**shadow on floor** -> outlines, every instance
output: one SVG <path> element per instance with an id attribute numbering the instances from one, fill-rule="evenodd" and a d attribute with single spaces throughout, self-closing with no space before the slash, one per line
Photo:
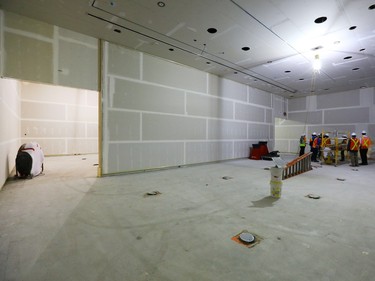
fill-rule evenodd
<path id="1" fill-rule="evenodd" d="M 253 205 L 248 207 L 252 208 L 260 208 L 273 207 L 274 202 L 275 202 L 280 199 L 270 196 L 268 196 L 256 201 L 250 201 L 254 204 Z"/>

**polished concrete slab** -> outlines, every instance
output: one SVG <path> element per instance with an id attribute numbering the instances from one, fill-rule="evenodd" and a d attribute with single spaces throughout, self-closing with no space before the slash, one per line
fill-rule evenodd
<path id="1" fill-rule="evenodd" d="M 267 169 L 273 165 L 273 161 L 253 160 L 247 159 L 135 174 L 96 178 L 97 155 L 79 155 L 63 157 L 48 157 L 45 162 L 45 174 L 30 180 L 9 180 L 0 193 L 0 280 L 133 280 L 216 280 L 312 280 L 333 281 L 375 280 L 375 196 L 374 179 L 375 164 L 371 161 L 369 166 L 351 167 L 347 163 L 338 167 L 314 164 L 314 170 L 283 181 L 281 199 L 270 197 L 270 173 Z M 250 248 L 235 242 L 231 239 L 245 229 L 259 237 L 259 244 Z M 319 195 L 320 199 L 307 198 L 308 194 Z"/>

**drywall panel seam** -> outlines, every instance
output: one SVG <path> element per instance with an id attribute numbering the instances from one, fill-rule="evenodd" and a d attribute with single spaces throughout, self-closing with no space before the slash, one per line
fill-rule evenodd
<path id="1" fill-rule="evenodd" d="M 209 73 L 206 73 L 206 94 L 209 95 L 209 88 L 210 90 L 209 86 L 210 82 L 209 76 L 210 77 Z"/>
<path id="2" fill-rule="evenodd" d="M 81 41 L 66 37 L 60 36 L 59 35 L 59 39 L 66 42 L 71 43 L 73 43 L 81 45 L 86 47 L 89 48 L 96 50 L 98 49 L 98 46 L 96 45 L 89 44 Z"/>
<path id="3" fill-rule="evenodd" d="M 67 104 L 62 102 L 44 101 L 39 100 L 29 99 L 22 98 L 22 102 L 34 103 L 38 104 L 59 105 L 65 105 L 74 107 L 87 108 L 97 108 L 96 106 L 88 105 L 81 105 L 83 106 L 78 105 L 78 106 L 72 103 Z"/>
<path id="4" fill-rule="evenodd" d="M 108 92 L 109 102 L 109 107 L 107 108 L 113 108 L 113 104 L 115 89 L 115 79 L 112 77 L 109 78 Z"/>
<path id="5" fill-rule="evenodd" d="M 143 54 L 144 53 L 140 52 L 139 63 L 139 68 L 140 74 L 139 72 L 140 81 L 143 81 L 143 61 L 144 59 Z"/>
<path id="6" fill-rule="evenodd" d="M 9 139 L 5 141 L 1 142 L 0 141 L 0 146 L 12 144 L 12 143 L 20 141 L 19 140 L 19 138 L 12 138 L 14 139 Z"/>
<path id="7" fill-rule="evenodd" d="M 4 61 L 4 30 L 3 32 L 4 24 L 4 14 L 2 10 L 0 10 L 0 76 L 3 77 Z"/>
<path id="8" fill-rule="evenodd" d="M 143 120 L 143 114 L 141 111 L 140 116 L 140 121 L 139 119 L 140 125 L 139 123 L 140 129 L 140 141 L 143 141 L 143 126 L 142 128 Z"/>
<path id="9" fill-rule="evenodd" d="M 102 65 L 102 86 L 101 88 L 104 93 L 108 91 L 109 93 L 109 87 L 108 82 L 110 78 L 108 75 L 108 42 L 102 42 L 102 46 L 101 50 L 102 58 L 101 57 Z M 103 174 L 108 172 L 109 162 L 108 155 L 109 157 L 109 142 L 108 144 L 109 133 L 107 132 L 108 128 L 104 126 L 102 128 L 102 170 Z M 101 99 L 102 107 L 103 108 L 102 113 L 102 120 L 103 124 L 108 124 L 108 100 L 103 95 Z"/>
<path id="10" fill-rule="evenodd" d="M 55 84 L 59 84 L 58 73 L 59 63 L 58 56 L 59 52 L 58 35 L 59 37 L 58 29 L 55 25 L 53 28 L 53 46 L 52 50 L 53 54 L 52 62 L 53 78 L 53 83 Z"/>
<path id="11" fill-rule="evenodd" d="M 185 90 L 184 95 L 184 114 L 185 116 L 188 115 L 187 108 L 187 93 Z"/>
<path id="12" fill-rule="evenodd" d="M 183 144 L 183 163 L 186 164 L 186 141 L 184 141 Z"/>
<path id="13" fill-rule="evenodd" d="M 206 122 L 206 133 L 205 140 L 208 140 L 209 132 L 209 126 L 208 122 L 209 122 L 207 117 Z"/>
<path id="14" fill-rule="evenodd" d="M 106 143 L 111 144 L 155 144 L 174 143 L 203 143 L 201 142 L 208 143 L 216 143 L 221 142 L 226 143 L 234 141 L 237 142 L 241 142 L 249 140 L 247 139 L 234 139 L 229 139 L 188 139 L 180 140 L 182 139 L 174 140 L 144 140 L 140 141 L 132 140 L 127 141 L 125 140 L 110 140 Z M 255 138 L 253 139 L 249 139 L 252 140 L 259 140 L 259 138 Z M 60 138 L 56 138 L 50 137 L 50 139 L 58 139 Z M 92 138 L 95 139 L 97 138 Z"/>
<path id="15" fill-rule="evenodd" d="M 35 39 L 46 42 L 51 43 L 53 43 L 54 40 L 55 39 L 43 36 L 42 36 L 38 34 L 33 33 L 20 30 L 7 27 L 4 27 L 4 31 L 7 32 L 18 35 L 30 38 Z"/>

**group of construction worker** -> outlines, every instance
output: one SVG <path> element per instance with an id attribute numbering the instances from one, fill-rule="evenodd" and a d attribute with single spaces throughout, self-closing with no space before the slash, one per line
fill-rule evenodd
<path id="1" fill-rule="evenodd" d="M 343 139 L 339 145 L 340 154 L 341 158 L 340 161 L 345 161 L 345 151 L 350 154 L 351 166 L 355 167 L 361 165 L 368 165 L 367 154 L 372 142 L 368 136 L 366 131 L 362 131 L 361 138 L 357 138 L 356 133 L 353 132 L 349 137 L 346 135 L 342 135 L 341 139 Z M 312 153 L 311 160 L 313 162 L 318 162 L 320 158 L 327 159 L 327 156 L 333 157 L 331 146 L 331 140 L 328 133 L 320 134 L 319 135 L 315 132 L 313 132 L 309 141 L 310 149 Z M 300 138 L 299 144 L 300 148 L 300 156 L 304 154 L 307 143 L 306 135 L 302 134 Z M 361 159 L 360 165 L 358 162 L 358 151 Z"/>

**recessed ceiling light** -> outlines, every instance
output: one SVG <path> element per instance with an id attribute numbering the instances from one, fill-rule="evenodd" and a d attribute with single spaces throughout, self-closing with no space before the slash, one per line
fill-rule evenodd
<path id="1" fill-rule="evenodd" d="M 322 17 L 317 18 L 313 21 L 317 24 L 320 24 L 325 22 L 327 19 L 328 18 L 324 16 Z"/>
<path id="2" fill-rule="evenodd" d="M 212 34 L 216 33 L 217 31 L 217 29 L 215 28 L 208 28 L 207 31 L 208 32 Z"/>
<path id="3" fill-rule="evenodd" d="M 357 28 L 357 26 L 353 26 L 349 27 L 349 30 L 353 30 Z"/>
<path id="4" fill-rule="evenodd" d="M 247 47 L 242 47 L 242 50 L 245 51 L 249 51 L 250 49 L 250 47 L 249 47 L 245 46 Z"/>
<path id="5" fill-rule="evenodd" d="M 166 3 L 165 5 L 165 2 L 160 1 L 156 3 L 158 4 L 157 5 L 160 7 L 165 7 Z"/>
<path id="6" fill-rule="evenodd" d="M 351 57 L 353 56 L 349 56 L 342 58 L 345 60 L 353 58 Z"/>
<path id="7" fill-rule="evenodd" d="M 375 4 L 374 4 L 370 6 L 369 5 L 368 9 L 371 10 L 375 9 Z"/>
<path id="8" fill-rule="evenodd" d="M 361 68 L 356 67 L 358 68 L 354 68 L 351 70 L 356 71 L 360 69 Z"/>

